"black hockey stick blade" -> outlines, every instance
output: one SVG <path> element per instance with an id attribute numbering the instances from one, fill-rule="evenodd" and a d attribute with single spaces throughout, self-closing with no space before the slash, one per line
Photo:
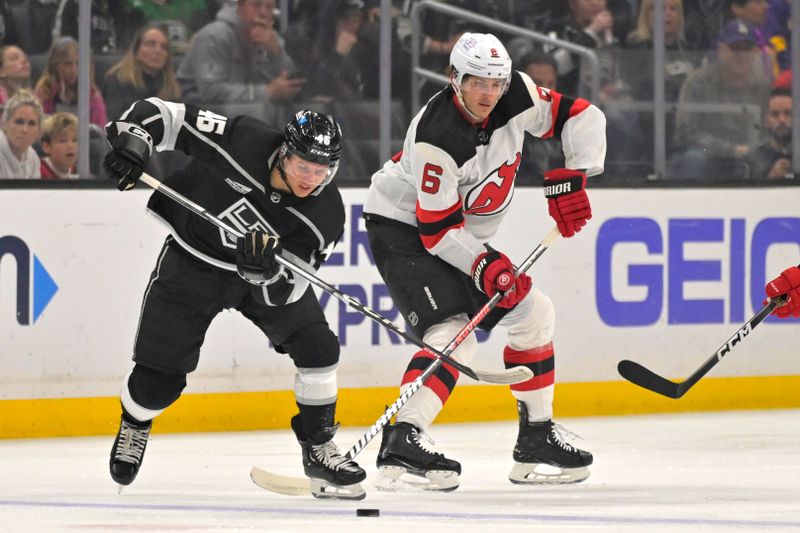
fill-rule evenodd
<path id="1" fill-rule="evenodd" d="M 619 361 L 617 369 L 620 375 L 629 381 L 639 386 L 667 397 L 675 399 L 680 398 L 720 361 L 731 352 L 733 348 L 748 336 L 756 326 L 760 323 L 777 307 L 781 306 L 786 300 L 786 295 L 767 301 L 767 304 L 750 319 L 745 323 L 699 368 L 685 380 L 681 382 L 673 382 L 657 374 L 638 363 L 628 360 Z"/>
<path id="2" fill-rule="evenodd" d="M 675 399 L 679 398 L 686 392 L 682 390 L 681 383 L 676 383 L 660 376 L 638 363 L 630 360 L 623 360 L 618 363 L 617 370 L 622 377 L 639 386 L 662 395 Z"/>

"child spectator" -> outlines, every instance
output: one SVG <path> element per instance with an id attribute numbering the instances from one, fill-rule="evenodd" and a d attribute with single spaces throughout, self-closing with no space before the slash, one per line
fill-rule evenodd
<path id="1" fill-rule="evenodd" d="M 14 45 L 5 45 L 0 48 L 0 104 L 4 104 L 20 89 L 30 87 L 30 83 L 31 67 L 26 53 L 20 48 Z"/>
<path id="2" fill-rule="evenodd" d="M 57 111 L 70 111 L 74 113 L 77 109 L 78 87 L 78 44 L 76 40 L 70 37 L 63 37 L 51 47 L 46 68 L 36 84 L 35 93 L 41 103 L 45 113 L 51 114 Z M 102 127 L 108 122 L 104 100 L 99 90 L 92 80 L 90 88 L 90 122 L 98 126 Z M 90 64 L 90 80 L 94 79 L 94 67 Z"/>
<path id="3" fill-rule="evenodd" d="M 78 119 L 74 114 L 66 112 L 59 112 L 47 118 L 44 122 L 42 130 L 41 147 L 46 156 L 41 159 L 41 178 L 46 180 L 53 179 L 75 179 L 79 177 L 76 173 L 77 149 L 77 135 Z"/>
<path id="4" fill-rule="evenodd" d="M 31 92 L 27 90 L 20 90 L 7 102 L 3 115 L 2 133 L 0 131 L 0 179 L 40 179 L 40 159 L 32 146 L 39 136 L 43 114 L 42 106 Z"/>
<path id="5" fill-rule="evenodd" d="M 179 101 L 181 92 L 171 60 L 172 56 L 166 30 L 158 24 L 150 24 L 139 29 L 123 58 L 109 70 L 103 89 L 103 93 L 109 116 L 118 116 L 133 102 L 155 96 L 168 101 Z"/>

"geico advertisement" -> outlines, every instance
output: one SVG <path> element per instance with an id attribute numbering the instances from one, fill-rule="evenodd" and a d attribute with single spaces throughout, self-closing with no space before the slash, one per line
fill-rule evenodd
<path id="1" fill-rule="evenodd" d="M 797 190 L 640 190 L 590 190 L 594 216 L 584 230 L 571 239 L 558 239 L 530 269 L 534 285 L 551 297 L 556 307 L 556 357 L 558 381 L 617 380 L 616 363 L 623 358 L 635 359 L 666 375 L 684 376 L 707 358 L 762 305 L 765 282 L 790 265 L 800 263 L 800 216 Z M 122 376 L 128 371 L 142 297 L 167 230 L 145 212 L 148 190 L 123 193 L 112 191 L 2 191 L 0 207 L 0 398 L 116 395 Z M 287 356 L 275 353 L 259 330 L 233 311 L 225 311 L 210 325 L 197 371 L 189 378 L 189 391 L 292 389 L 293 366 Z M 321 290 L 317 290 L 324 311 L 342 346 L 340 383 L 341 387 L 396 385 L 415 347 L 356 310 Z M 373 264 L 362 217 L 365 189 L 343 190 L 348 218 L 344 236 L 318 276 L 397 324 L 404 324 Z M 800 373 L 800 323 L 769 319 L 714 371 L 715 375 L 788 375 Z M 516 190 L 507 217 L 493 245 L 520 264 L 554 225 L 539 189 Z M 479 349 L 474 366 L 501 367 L 505 333 L 499 328 L 490 334 L 479 332 Z"/>

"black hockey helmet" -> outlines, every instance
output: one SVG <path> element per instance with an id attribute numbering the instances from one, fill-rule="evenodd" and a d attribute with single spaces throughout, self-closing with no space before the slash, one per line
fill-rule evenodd
<path id="1" fill-rule="evenodd" d="M 295 116 L 285 127 L 285 141 L 286 151 L 291 154 L 296 155 L 309 162 L 327 165 L 333 167 L 337 165 L 342 151 L 341 138 L 341 128 L 332 116 L 306 110 L 300 110 Z"/>

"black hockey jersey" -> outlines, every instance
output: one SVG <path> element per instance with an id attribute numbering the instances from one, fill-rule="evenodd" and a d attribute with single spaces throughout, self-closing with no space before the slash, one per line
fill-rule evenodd
<path id="1" fill-rule="evenodd" d="M 331 252 L 343 233 L 345 217 L 343 202 L 335 184 L 329 183 L 317 194 L 302 199 L 270 187 L 269 172 L 277 162 L 278 151 L 284 140 L 284 134 L 251 117 L 241 116 L 230 118 L 191 105 L 162 101 L 156 97 L 135 102 L 119 119 L 139 125 L 151 133 L 156 151 L 180 150 L 194 157 L 193 163 L 163 179 L 165 183 L 242 233 L 259 229 L 279 237 L 284 249 L 282 256 L 304 267 L 317 269 Z M 185 250 L 205 262 L 222 269 L 235 271 L 236 238 L 156 191 L 147 203 L 149 211 L 167 226 L 175 239 Z M 308 288 L 308 281 L 283 268 L 275 281 L 263 287 L 256 287 L 267 305 L 280 305 L 298 300 Z"/>

